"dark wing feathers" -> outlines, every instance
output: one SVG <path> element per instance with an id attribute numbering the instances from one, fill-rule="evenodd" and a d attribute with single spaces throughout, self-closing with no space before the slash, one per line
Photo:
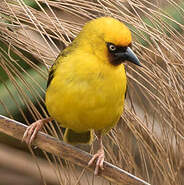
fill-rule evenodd
<path id="1" fill-rule="evenodd" d="M 126 99 L 128 91 L 128 83 L 126 86 L 125 96 L 125 100 Z"/>
<path id="2" fill-rule="evenodd" d="M 52 65 L 50 72 L 49 71 L 49 75 L 47 83 L 47 89 L 50 84 L 53 78 L 55 70 Z"/>
<path id="3" fill-rule="evenodd" d="M 50 70 L 48 79 L 47 84 L 47 88 L 48 88 L 54 76 L 55 71 L 58 63 L 62 62 L 62 58 L 67 56 L 69 54 L 75 49 L 76 45 L 75 41 L 74 43 L 73 41 L 69 46 L 62 51 L 61 52 L 58 56 L 55 62 L 52 66 Z"/>
<path id="4" fill-rule="evenodd" d="M 61 56 L 63 55 L 59 54 L 55 62 L 51 67 L 49 74 L 48 80 L 47 83 L 47 88 L 48 88 L 54 76 L 54 75 L 56 68 L 57 65 L 59 61 Z"/>

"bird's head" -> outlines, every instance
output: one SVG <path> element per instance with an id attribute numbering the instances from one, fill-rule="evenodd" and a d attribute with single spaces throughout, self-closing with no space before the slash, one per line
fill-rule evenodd
<path id="1" fill-rule="evenodd" d="M 101 17 L 88 22 L 83 28 L 79 35 L 79 38 L 84 41 L 83 44 L 87 47 L 89 48 L 89 44 L 91 49 L 99 57 L 107 59 L 112 65 L 116 66 L 126 61 L 128 61 L 140 66 L 141 66 L 139 60 L 132 50 L 130 46 L 132 41 L 131 33 L 127 26 L 121 22 L 116 19 L 109 17 Z"/>

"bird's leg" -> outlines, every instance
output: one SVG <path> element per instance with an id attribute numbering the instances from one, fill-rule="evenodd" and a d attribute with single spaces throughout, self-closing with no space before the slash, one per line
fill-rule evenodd
<path id="1" fill-rule="evenodd" d="M 22 142 L 25 141 L 29 146 L 35 138 L 39 130 L 42 129 L 42 128 L 45 123 L 49 123 L 48 122 L 53 120 L 53 118 L 49 117 L 50 118 L 41 119 L 33 123 L 29 126 L 27 128 L 25 132 L 24 133 L 22 140 Z"/>
<path id="2" fill-rule="evenodd" d="M 97 175 L 99 174 L 99 169 L 103 170 L 104 168 L 103 169 L 104 156 L 105 158 L 104 151 L 104 147 L 102 141 L 102 132 L 100 131 L 95 132 L 96 135 L 98 140 L 97 141 L 98 146 L 98 150 L 96 154 L 95 153 L 89 162 L 88 161 L 88 166 L 92 165 L 93 164 L 95 160 L 97 160 L 96 163 L 95 171 L 94 174 Z"/>

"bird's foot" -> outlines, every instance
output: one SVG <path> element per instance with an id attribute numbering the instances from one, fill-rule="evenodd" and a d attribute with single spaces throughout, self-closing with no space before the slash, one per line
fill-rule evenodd
<path id="1" fill-rule="evenodd" d="M 105 156 L 104 154 L 104 150 L 102 148 L 98 150 L 97 153 L 93 155 L 92 159 L 88 162 L 88 166 L 91 166 L 94 162 L 96 159 L 96 165 L 94 174 L 97 175 L 99 174 L 99 170 L 104 170 L 103 165 L 104 160 Z"/>
<path id="2" fill-rule="evenodd" d="M 45 119 L 39 120 L 33 123 L 29 126 L 27 128 L 23 136 L 22 141 L 22 142 L 25 141 L 28 145 L 32 145 L 31 144 L 35 138 L 37 134 L 39 131 L 40 130 L 41 130 L 44 124 L 50 121 L 52 121 L 52 118 L 47 118 Z"/>

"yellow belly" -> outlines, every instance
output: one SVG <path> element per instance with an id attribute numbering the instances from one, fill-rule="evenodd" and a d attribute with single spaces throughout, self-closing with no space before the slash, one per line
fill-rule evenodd
<path id="1" fill-rule="evenodd" d="M 116 124 L 120 117 L 122 113 L 124 104 L 124 99 L 126 88 L 126 77 L 125 73 L 124 66 L 122 65 L 118 67 L 113 67 L 113 69 L 108 65 L 103 66 L 93 65 L 88 64 L 86 65 L 75 64 L 71 64 L 66 62 L 59 65 L 54 77 L 46 92 L 46 106 L 51 117 L 53 117 L 62 127 L 69 128 L 77 132 L 83 132 L 91 129 L 98 130 L 108 130 Z"/>

